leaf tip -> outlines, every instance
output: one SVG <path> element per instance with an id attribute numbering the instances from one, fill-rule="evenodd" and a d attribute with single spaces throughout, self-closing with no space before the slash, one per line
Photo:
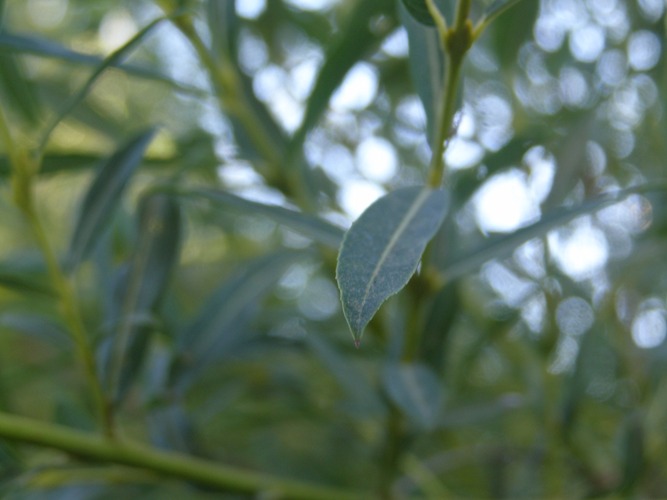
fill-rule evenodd
<path id="1" fill-rule="evenodd" d="M 361 339 L 354 339 L 354 345 L 356 349 L 359 349 L 360 347 Z"/>

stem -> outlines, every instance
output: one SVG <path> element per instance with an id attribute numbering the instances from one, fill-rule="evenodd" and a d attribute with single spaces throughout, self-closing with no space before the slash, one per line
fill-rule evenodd
<path id="1" fill-rule="evenodd" d="M 189 40 L 201 61 L 207 69 L 212 80 L 223 112 L 227 112 L 236 117 L 243 125 L 246 132 L 262 155 L 267 161 L 279 165 L 282 159 L 279 153 L 281 148 L 272 140 L 261 122 L 248 106 L 241 84 L 235 71 L 229 69 L 232 65 L 225 65 L 225 69 L 218 65 L 203 41 L 188 18 L 181 16 L 173 19 L 174 24 Z"/>
<path id="2" fill-rule="evenodd" d="M 456 99 L 462 66 L 465 55 L 470 48 L 474 39 L 472 23 L 468 18 L 472 0 L 458 0 L 454 26 L 448 30 L 444 22 L 438 24 L 436 16 L 436 23 L 446 57 L 443 81 L 444 85 L 438 110 L 434 139 L 428 184 L 433 188 L 438 188 L 442 185 L 445 170 L 444 155 L 448 139 L 454 127 L 454 119 L 456 111 Z M 427 0 L 427 5 L 432 13 L 436 9 L 432 0 Z"/>
<path id="3" fill-rule="evenodd" d="M 73 288 L 63 272 L 48 239 L 42 223 L 32 203 L 24 213 L 45 259 L 49 276 L 54 288 L 60 299 L 60 306 L 63 317 L 69 329 L 83 365 L 85 374 L 91 389 L 101 426 L 107 438 L 114 438 L 114 426 L 113 411 L 99 380 L 95 357 L 86 332 L 80 313 Z"/>
<path id="4" fill-rule="evenodd" d="M 105 435 L 110 438 L 114 435 L 112 412 L 97 375 L 96 362 L 83 322 L 78 309 L 74 291 L 64 274 L 49 241 L 35 206 L 33 193 L 34 187 L 34 175 L 38 170 L 39 160 L 21 152 L 13 140 L 2 109 L 0 109 L 0 135 L 6 147 L 10 161 L 15 202 L 26 218 L 46 263 L 48 273 L 54 289 L 60 300 L 60 307 L 63 318 L 69 329 L 83 365 Z"/>
<path id="5" fill-rule="evenodd" d="M 95 435 L 0 412 L 0 437 L 8 439 L 56 449 L 84 458 L 136 467 L 208 486 L 223 491 L 230 491 L 250 494 L 259 493 L 261 497 L 320 500 L 329 500 L 361 499 L 362 495 L 268 475 L 250 472 L 201 460 L 177 453 L 153 449 L 140 444 L 127 441 L 121 442 L 107 440 Z"/>

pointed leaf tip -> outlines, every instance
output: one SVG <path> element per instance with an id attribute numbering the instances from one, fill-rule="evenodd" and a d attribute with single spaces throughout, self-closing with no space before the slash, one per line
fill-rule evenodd
<path id="1" fill-rule="evenodd" d="M 361 339 L 354 339 L 354 344 L 355 348 L 359 349 L 360 345 Z"/>
<path id="2" fill-rule="evenodd" d="M 397 190 L 377 200 L 352 225 L 346 234 L 339 253 L 336 274 L 344 313 L 357 347 L 364 329 L 385 300 L 402 289 L 414 273 L 426 246 L 441 225 L 447 210 L 447 197 L 444 191 L 416 186 Z"/>

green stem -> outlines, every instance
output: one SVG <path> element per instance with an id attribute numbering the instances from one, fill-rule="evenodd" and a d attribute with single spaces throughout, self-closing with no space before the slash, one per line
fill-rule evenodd
<path id="1" fill-rule="evenodd" d="M 243 125 L 244 129 L 264 158 L 269 162 L 277 165 L 281 164 L 282 158 L 279 152 L 280 148 L 270 137 L 260 120 L 251 110 L 246 100 L 239 78 L 235 71 L 231 68 L 231 64 L 219 65 L 215 60 L 203 41 L 194 28 L 189 18 L 184 16 L 174 17 L 173 22 L 188 39 L 193 46 L 199 58 L 207 70 L 214 85 L 223 112 L 227 112 L 238 119 Z"/>
<path id="2" fill-rule="evenodd" d="M 436 129 L 433 140 L 429 179 L 428 184 L 434 188 L 438 188 L 443 184 L 445 166 L 444 157 L 448 138 L 451 134 L 454 127 L 454 119 L 456 112 L 456 98 L 460 81 L 461 70 L 465 55 L 470 48 L 474 39 L 472 23 L 468 18 L 472 0 L 459 0 L 456 12 L 454 25 L 450 29 L 446 29 L 446 23 L 436 23 L 446 57 L 443 81 L 444 85 L 437 114 Z M 426 0 L 430 10 L 435 8 L 431 0 Z"/>
<path id="3" fill-rule="evenodd" d="M 38 170 L 39 160 L 20 151 L 13 140 L 4 114 L 0 108 L 0 135 L 4 142 L 10 159 L 15 202 L 26 218 L 38 246 L 44 258 L 52 285 L 60 300 L 60 307 L 63 318 L 69 329 L 83 365 L 105 435 L 109 438 L 113 436 L 113 421 L 111 408 L 105 396 L 97 374 L 95 357 L 79 312 L 75 295 L 70 283 L 65 276 L 49 241 L 35 206 L 33 193 L 34 187 L 34 175 Z"/>
<path id="4" fill-rule="evenodd" d="M 158 450 L 128 441 L 121 442 L 107 440 L 95 435 L 0 412 L 0 437 L 8 439 L 55 449 L 83 458 L 136 467 L 207 486 L 223 491 L 256 494 L 268 498 L 282 498 L 315 500 L 360 499 L 363 495 L 309 484 L 302 482 L 242 470 L 209 462 L 173 452 Z"/>

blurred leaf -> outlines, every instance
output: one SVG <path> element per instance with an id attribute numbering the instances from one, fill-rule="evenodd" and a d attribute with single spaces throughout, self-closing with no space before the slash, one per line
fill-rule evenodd
<path id="1" fill-rule="evenodd" d="M 130 179 L 141 162 L 144 153 L 154 135 L 155 130 L 149 130 L 140 134 L 113 154 L 101 167 L 88 190 L 79 210 L 77 221 L 70 243 L 67 261 L 68 270 L 74 270 L 82 261 L 86 259 L 103 233 L 121 199 L 124 190 Z"/>
<path id="2" fill-rule="evenodd" d="M 0 49 L 4 49 L 9 52 L 25 53 L 37 56 L 59 59 L 71 63 L 97 67 L 104 63 L 104 59 L 98 56 L 77 52 L 63 46 L 54 41 L 32 35 L 0 33 Z M 158 72 L 139 65 L 124 63 L 118 60 L 110 61 L 110 66 L 133 76 L 164 83 L 181 93 L 203 97 L 209 96 L 211 92 L 183 83 L 177 82 Z"/>
<path id="3" fill-rule="evenodd" d="M 0 286 L 21 293 L 31 294 L 36 293 L 43 295 L 53 295 L 53 291 L 48 280 L 44 269 L 34 270 L 36 269 L 26 269 L 18 267 L 16 263 L 6 261 L 0 263 Z"/>
<path id="4" fill-rule="evenodd" d="M 328 45 L 324 60 L 324 64 L 317 75 L 317 79 L 307 102 L 303 120 L 298 130 L 294 133 L 290 149 L 295 152 L 300 149 L 307 135 L 317 123 L 328 105 L 332 95 L 342 82 L 350 69 L 358 62 L 368 55 L 382 40 L 382 35 L 387 34 L 394 25 L 394 21 L 391 12 L 392 2 L 385 0 L 366 0 L 357 2 L 353 10 L 349 13 L 345 22 L 341 28 L 337 39 Z M 374 27 L 373 19 L 384 13 L 382 32 L 378 33 Z"/>
<path id="5" fill-rule="evenodd" d="M 556 149 L 555 153 L 557 166 L 551 190 L 542 204 L 543 210 L 548 211 L 561 204 L 566 197 L 575 186 L 585 172 L 585 166 L 587 145 L 595 122 L 595 117 L 589 113 L 585 113 L 577 122 L 568 128 L 567 136 Z"/>
<path id="6" fill-rule="evenodd" d="M 434 429 L 437 423 L 443 403 L 443 392 L 440 381 L 433 371 L 424 365 L 413 363 L 389 363 L 383 371 L 383 385 L 388 395 L 397 407 L 408 417 L 415 427 L 424 431 L 429 431 Z"/>
<path id="7" fill-rule="evenodd" d="M 67 331 L 53 318 L 42 314 L 35 310 L 27 311 L 22 311 L 18 310 L 13 312 L 8 311 L 0 314 L 0 327 L 36 338 L 62 348 L 68 348 L 72 346 L 70 336 Z"/>
<path id="8" fill-rule="evenodd" d="M 466 406 L 453 408 L 449 407 L 438 423 L 438 425 L 444 428 L 457 428 L 469 426 L 476 426 L 493 422 L 498 420 L 510 413 L 527 406 L 526 398 L 522 394 L 510 393 L 501 396 L 492 401 L 475 404 L 470 404 Z"/>
<path id="9" fill-rule="evenodd" d="M 248 200 L 228 192 L 210 189 L 200 188 L 201 189 L 181 190 L 177 191 L 177 194 L 195 198 L 207 199 L 216 205 L 221 205 L 226 208 L 231 208 L 245 214 L 251 214 L 262 215 L 303 235 L 329 247 L 338 249 L 343 239 L 344 231 L 340 228 L 318 217 L 279 206 L 265 204 Z"/>
<path id="10" fill-rule="evenodd" d="M 435 26 L 435 23 L 431 15 L 425 0 L 401 0 L 401 3 L 414 19 L 423 25 L 430 26 Z M 456 4 L 456 0 L 435 0 L 435 3 L 441 13 L 449 23 L 453 22 L 453 8 Z"/>
<path id="11" fill-rule="evenodd" d="M 402 289 L 416 270 L 425 247 L 438 229 L 446 214 L 448 199 L 444 191 L 415 186 L 396 190 L 374 202 L 352 225 L 346 234 L 339 253 L 336 276 L 341 293 L 341 300 L 345 316 L 357 345 L 367 324 L 385 300 Z"/>
<path id="12" fill-rule="evenodd" d="M 253 90 L 253 81 L 239 67 L 237 59 L 237 42 L 240 23 L 235 8 L 235 2 L 227 0 L 207 0 L 207 16 L 213 54 L 220 68 L 227 66 L 232 66 L 235 73 L 234 77 L 238 80 L 237 91 L 241 94 L 238 98 L 253 117 L 256 127 L 261 128 L 270 142 L 270 147 L 275 150 L 277 158 L 283 158 L 286 154 L 288 142 L 283 131 L 266 107 L 256 96 Z M 233 113 L 229 113 L 229 118 L 233 126 L 237 142 L 245 157 L 252 160 L 263 161 L 267 159 L 259 153 L 257 140 L 255 139 L 256 131 L 248 130 L 248 121 L 242 120 Z M 225 93 L 224 88 L 218 90 Z M 223 71 L 230 71 L 229 67 Z"/>
<path id="13" fill-rule="evenodd" d="M 49 122 L 42 136 L 38 149 L 43 151 L 53 131 L 57 126 L 88 94 L 101 75 L 109 68 L 119 63 L 147 37 L 153 29 L 167 18 L 161 17 L 156 19 L 137 32 L 133 37 L 118 49 L 105 58 L 102 62 L 89 77 L 83 86 L 67 100 L 63 104 L 61 108 L 54 118 Z"/>
<path id="14" fill-rule="evenodd" d="M 127 273 L 121 281 L 118 293 L 118 311 L 114 318 L 117 322 L 108 347 L 103 351 L 107 355 L 102 362 L 107 388 L 116 403 L 122 398 L 133 381 L 143 363 L 150 334 L 153 329 L 151 323 L 152 311 L 164 293 L 171 275 L 178 261 L 181 235 L 179 206 L 171 197 L 160 194 L 153 194 L 141 200 L 138 211 L 138 239 L 134 255 Z"/>
<path id="15" fill-rule="evenodd" d="M 425 26 L 415 21 L 400 4 L 399 11 L 401 21 L 407 32 L 408 37 L 410 54 L 409 61 L 410 73 L 414 87 L 423 105 L 427 121 L 427 132 L 429 145 L 433 144 L 439 103 L 443 88 L 444 66 L 444 55 L 440 43 L 439 36 L 435 28 Z"/>
<path id="16" fill-rule="evenodd" d="M 12 54 L 4 53 L 0 53 L 0 89 L 5 97 L 6 102 L 11 103 L 14 109 L 19 112 L 25 121 L 29 124 L 36 125 L 41 115 L 41 107 L 40 98 L 36 88 L 32 81 L 25 75 L 25 71 L 20 63 Z"/>
<path id="17" fill-rule="evenodd" d="M 646 446 L 644 426 L 642 415 L 640 411 L 635 411 L 627 416 L 621 427 L 621 461 L 623 465 L 622 482 L 619 489 L 627 495 L 633 491 L 634 487 L 641 478 L 646 470 L 646 455 L 645 450 Z"/>
<path id="18" fill-rule="evenodd" d="M 450 332 L 461 311 L 458 288 L 455 282 L 447 285 L 440 290 L 433 299 L 428 302 L 425 306 L 427 313 L 421 335 L 420 358 L 435 371 L 439 372 L 443 367 L 444 361 L 445 345 Z"/>
<path id="19" fill-rule="evenodd" d="M 366 375 L 352 361 L 348 359 L 325 339 L 323 335 L 316 333 L 309 333 L 305 338 L 306 343 L 329 371 L 335 378 L 349 399 L 355 416 L 377 416 L 385 413 L 385 407 L 377 392 L 371 384 Z"/>
<path id="20" fill-rule="evenodd" d="M 207 0 L 207 20 L 210 33 L 211 33 L 213 54 L 219 57 L 224 56 L 235 61 L 237 52 L 236 43 L 238 36 L 239 21 L 236 14 L 235 1 L 221 0 Z"/>
<path id="21" fill-rule="evenodd" d="M 199 313 L 179 335 L 177 343 L 177 358 L 172 369 L 171 378 L 175 385 L 181 388 L 189 383 L 208 365 L 228 353 L 233 346 L 242 340 L 262 298 L 271 291 L 288 266 L 304 256 L 303 252 L 283 252 L 269 254 L 245 263 L 214 292 L 202 307 Z"/>
<path id="22" fill-rule="evenodd" d="M 483 15 L 484 17 L 483 22 L 486 24 L 490 23 L 503 13 L 512 7 L 520 2 L 522 0 L 494 0 L 494 2 L 486 8 Z"/>
<path id="23" fill-rule="evenodd" d="M 621 201 L 630 195 L 654 192 L 665 192 L 667 186 L 653 184 L 649 186 L 639 186 L 626 189 L 616 193 L 603 195 L 589 200 L 576 207 L 572 207 L 557 209 L 545 215 L 537 222 L 507 235 L 491 237 L 477 247 L 467 251 L 462 255 L 454 258 L 442 269 L 442 276 L 445 282 L 456 279 L 474 270 L 489 260 L 503 258 L 510 254 L 519 246 L 534 238 L 544 236 L 550 231 L 571 221 L 580 216 L 594 213 L 601 209 Z"/>
<path id="24" fill-rule="evenodd" d="M 167 406 L 161 406 L 154 409 L 150 414 L 148 418 L 151 440 L 158 448 L 196 455 L 199 447 L 196 443 L 196 439 L 194 427 L 192 420 L 186 409 L 177 404 L 172 404 Z"/>

